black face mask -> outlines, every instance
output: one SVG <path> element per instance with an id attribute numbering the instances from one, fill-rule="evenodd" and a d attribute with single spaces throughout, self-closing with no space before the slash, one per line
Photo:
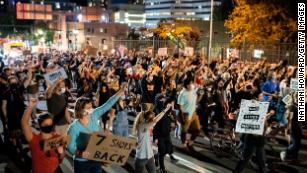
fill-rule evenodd
<path id="1" fill-rule="evenodd" d="M 48 125 L 50 126 L 44 126 L 40 127 L 40 130 L 44 133 L 51 133 L 53 131 L 54 127 L 53 125 Z"/>

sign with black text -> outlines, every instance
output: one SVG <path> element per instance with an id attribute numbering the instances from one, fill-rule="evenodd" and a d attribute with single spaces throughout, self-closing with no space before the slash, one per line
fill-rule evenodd
<path id="1" fill-rule="evenodd" d="M 65 80 L 67 77 L 67 75 L 64 69 L 62 68 L 59 69 L 50 73 L 45 74 L 44 77 L 46 81 L 50 84 L 52 84 L 58 79 L 61 77 L 63 77 Z"/>
<path id="2" fill-rule="evenodd" d="M 263 135 L 264 130 L 265 118 L 266 115 L 268 110 L 269 104 L 269 102 L 261 102 L 253 100 L 244 100 L 244 98 L 241 102 L 240 110 L 239 115 L 237 120 L 235 132 L 240 133 L 252 134 L 259 135 Z"/>
<path id="3" fill-rule="evenodd" d="M 59 148 L 57 147 L 63 146 L 63 147 L 67 144 L 68 140 L 68 138 L 63 136 L 58 136 L 60 137 L 57 137 L 50 139 L 44 141 L 44 145 L 43 150 L 44 152 L 49 151 L 52 149 Z"/>
<path id="4" fill-rule="evenodd" d="M 130 138 L 117 136 L 113 135 L 106 135 L 97 133 L 93 133 L 90 138 L 86 151 L 90 153 L 90 154 L 86 159 L 98 161 L 103 162 L 120 165 L 124 165 L 126 162 L 128 158 L 130 153 L 136 146 L 136 140 Z"/>

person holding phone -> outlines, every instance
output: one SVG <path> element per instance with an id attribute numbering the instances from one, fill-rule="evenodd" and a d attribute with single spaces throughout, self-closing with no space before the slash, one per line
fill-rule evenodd
<path id="1" fill-rule="evenodd" d="M 63 146 L 61 146 L 46 152 L 43 151 L 43 141 L 60 136 L 54 132 L 54 125 L 52 116 L 47 112 L 41 114 L 38 118 L 38 122 L 40 129 L 40 133 L 34 133 L 29 123 L 30 118 L 33 110 L 36 106 L 38 101 L 34 98 L 31 98 L 29 105 L 24 114 L 21 121 L 22 130 L 26 140 L 29 142 L 29 147 L 31 152 L 32 160 L 32 168 L 34 173 L 60 173 L 62 172 L 59 166 L 65 155 L 64 151 Z"/>
<path id="2" fill-rule="evenodd" d="M 69 127 L 68 130 L 68 134 L 70 141 L 67 147 L 70 154 L 72 154 L 74 158 L 74 173 L 102 173 L 101 162 L 88 160 L 86 158 L 91 154 L 86 150 L 87 144 L 86 139 L 88 138 L 83 136 L 89 136 L 93 133 L 99 131 L 99 125 L 98 121 L 105 113 L 111 109 L 113 105 L 117 102 L 120 97 L 124 95 L 126 84 L 124 84 L 118 92 L 109 99 L 106 103 L 99 107 L 93 109 L 92 100 L 88 98 L 81 97 L 76 101 L 75 110 L 75 119 Z"/>

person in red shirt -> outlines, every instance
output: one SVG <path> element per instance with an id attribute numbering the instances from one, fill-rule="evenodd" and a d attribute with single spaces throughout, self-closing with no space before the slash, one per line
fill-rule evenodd
<path id="1" fill-rule="evenodd" d="M 37 99 L 34 98 L 30 100 L 29 105 L 24 114 L 21 121 L 22 129 L 25 137 L 29 144 L 30 149 L 32 157 L 32 168 L 34 173 L 57 173 L 62 172 L 59 166 L 60 162 L 64 157 L 64 151 L 63 146 L 51 150 L 46 152 L 43 151 L 43 141 L 49 139 L 60 136 L 52 131 L 54 130 L 53 120 L 49 113 L 44 113 L 40 115 L 38 119 L 38 123 L 40 128 L 40 133 L 35 134 L 29 124 L 29 120 L 32 113 L 33 107 L 34 109 L 37 103 Z"/>

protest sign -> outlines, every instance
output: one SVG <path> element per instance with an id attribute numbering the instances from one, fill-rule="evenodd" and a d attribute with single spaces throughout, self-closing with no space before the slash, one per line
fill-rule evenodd
<path id="1" fill-rule="evenodd" d="M 292 98 L 289 94 L 285 96 L 282 100 L 286 105 L 290 105 L 292 102 Z"/>
<path id="2" fill-rule="evenodd" d="M 45 80 L 49 83 L 52 84 L 58 79 L 61 77 L 63 77 L 65 80 L 67 77 L 67 75 L 64 69 L 62 68 L 61 68 L 57 70 L 46 74 L 44 76 Z"/>
<path id="3" fill-rule="evenodd" d="M 167 48 L 159 48 L 158 51 L 158 56 L 167 56 L 168 55 L 167 50 Z"/>
<path id="4" fill-rule="evenodd" d="M 227 59 L 232 58 L 239 58 L 239 50 L 238 49 L 228 48 L 227 47 L 226 55 Z"/>
<path id="5" fill-rule="evenodd" d="M 186 56 L 193 56 L 194 54 L 194 48 L 192 47 L 185 47 L 184 54 Z"/>
<path id="6" fill-rule="evenodd" d="M 236 130 L 234 130 L 238 133 L 242 133 L 259 135 L 263 135 L 264 130 L 265 118 L 266 115 L 268 110 L 269 104 L 269 102 L 260 102 L 252 100 L 244 100 L 244 98 L 241 102 L 240 110 L 238 118 L 236 125 Z"/>
<path id="7" fill-rule="evenodd" d="M 44 145 L 43 150 L 44 152 L 49 151 L 52 149 L 57 148 L 61 146 L 63 146 L 68 142 L 68 138 L 63 136 L 58 136 L 60 137 L 57 137 L 50 139 L 44 141 Z"/>
<path id="8" fill-rule="evenodd" d="M 114 164 L 120 165 L 124 165 L 126 162 L 128 158 L 130 153 L 136 146 L 136 140 L 130 138 L 117 136 L 113 135 L 106 135 L 97 133 L 93 133 L 90 138 L 86 151 L 87 151 L 91 154 L 85 159 L 109 163 Z"/>
<path id="9" fill-rule="evenodd" d="M 290 88 L 293 90 L 298 91 L 298 79 L 292 78 L 291 77 L 290 84 Z"/>
<path id="10" fill-rule="evenodd" d="M 125 52 L 127 49 L 125 46 L 121 45 L 118 47 L 118 50 L 120 54 L 121 57 L 123 57 Z"/>

